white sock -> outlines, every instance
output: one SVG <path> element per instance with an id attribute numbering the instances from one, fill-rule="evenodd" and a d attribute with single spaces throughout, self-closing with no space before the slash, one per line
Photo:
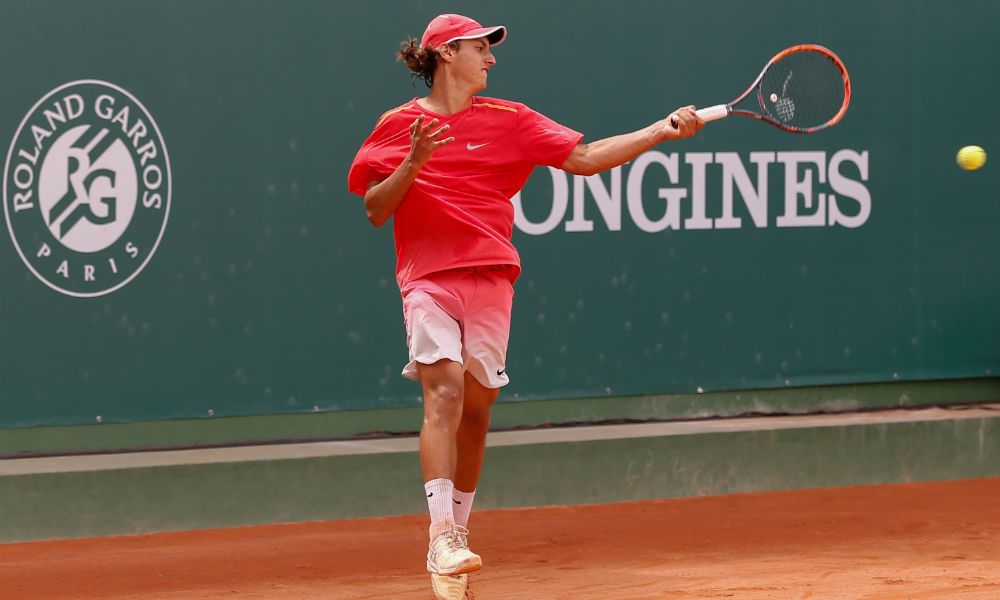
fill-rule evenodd
<path id="1" fill-rule="evenodd" d="M 454 484 L 451 480 L 438 478 L 425 483 L 425 489 L 431 521 L 431 528 L 436 531 L 444 529 L 455 522 L 453 507 Z"/>
<path id="2" fill-rule="evenodd" d="M 455 489 L 453 495 L 453 511 L 455 523 L 463 527 L 468 527 L 469 520 L 473 502 L 476 491 L 468 492 L 463 492 Z"/>

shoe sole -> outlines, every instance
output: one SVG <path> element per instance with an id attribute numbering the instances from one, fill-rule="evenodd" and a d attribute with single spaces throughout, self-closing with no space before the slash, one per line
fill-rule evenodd
<path id="1" fill-rule="evenodd" d="M 431 573 L 439 575 L 446 575 L 450 576 L 466 574 L 482 569 L 482 561 L 478 556 L 461 563 L 448 571 L 439 569 L 435 563 L 427 560 L 427 570 Z"/>
<path id="2" fill-rule="evenodd" d="M 431 574 L 432 591 L 438 600 L 464 600 L 467 598 L 468 586 L 468 576 L 464 576 L 464 582 L 461 575 L 455 576 L 444 576 L 435 574 Z M 455 584 L 449 585 L 445 585 L 438 580 L 448 578 L 459 580 Z M 461 591 L 460 595 L 446 592 L 452 591 L 456 584 Z M 439 589 L 439 583 L 443 584 Z"/>

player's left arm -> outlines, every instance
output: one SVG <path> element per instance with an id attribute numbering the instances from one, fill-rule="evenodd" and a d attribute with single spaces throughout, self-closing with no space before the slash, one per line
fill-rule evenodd
<path id="1" fill-rule="evenodd" d="M 370 179 L 364 198 L 367 216 L 374 227 L 380 227 L 386 223 L 399 206 L 424 165 L 431 157 L 437 148 L 452 143 L 455 137 L 444 137 L 451 125 L 446 124 L 437 129 L 438 119 L 434 118 L 425 127 L 422 113 L 409 127 L 411 147 L 406 157 L 386 179 Z"/>
<path id="2" fill-rule="evenodd" d="M 640 130 L 607 138 L 584 144 L 580 144 L 575 147 L 560 168 L 570 173 L 580 175 L 592 175 L 623 164 L 635 158 L 644 152 L 664 141 L 691 137 L 704 125 L 704 121 L 696 115 L 694 106 L 687 106 L 678 109 L 665 118 Z"/>

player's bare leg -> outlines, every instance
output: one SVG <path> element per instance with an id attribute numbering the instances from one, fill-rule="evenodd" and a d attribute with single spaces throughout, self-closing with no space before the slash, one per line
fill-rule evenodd
<path id="1" fill-rule="evenodd" d="M 457 455 L 456 472 L 454 481 L 456 493 L 455 517 L 457 525 L 466 525 L 471 506 L 460 506 L 458 497 L 464 497 L 467 502 L 471 503 L 472 493 L 476 490 L 483 463 L 492 406 L 498 395 L 499 390 L 484 387 L 466 371 L 464 385 L 464 396 L 462 416 L 457 435 Z M 469 583 L 469 575 L 445 576 L 432 574 L 432 588 L 436 597 L 440 600 L 466 600 Z"/>
<path id="2" fill-rule="evenodd" d="M 464 396 L 463 409 L 457 435 L 457 458 L 454 482 L 456 489 L 465 492 L 471 492 L 476 489 L 482 468 L 486 444 L 486 439 L 490 424 L 491 410 L 500 389 L 488 388 L 479 383 L 472 375 L 466 372 L 464 379 Z"/>
<path id="3" fill-rule="evenodd" d="M 425 482 L 441 478 L 454 481 L 455 476 L 458 450 L 456 441 L 459 427 L 462 419 L 465 383 L 463 365 L 450 360 L 442 360 L 429 365 L 417 364 L 423 390 L 424 417 L 420 435 L 420 461 Z"/>
<path id="4" fill-rule="evenodd" d="M 455 524 L 452 509 L 454 483 L 458 453 L 457 437 L 462 419 L 465 385 L 463 366 L 450 360 L 442 360 L 430 365 L 418 365 L 424 396 L 424 418 L 420 439 L 420 456 L 431 515 L 430 540 L 427 563 L 428 570 L 435 575 L 461 575 L 482 567 L 481 558 L 469 550 L 467 544 L 468 530 Z M 434 497 L 435 489 L 439 496 Z"/>

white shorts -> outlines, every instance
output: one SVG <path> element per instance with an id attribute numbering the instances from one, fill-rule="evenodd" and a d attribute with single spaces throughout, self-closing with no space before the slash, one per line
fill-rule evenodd
<path id="1" fill-rule="evenodd" d="M 401 373 L 405 377 L 419 382 L 417 363 L 431 364 L 446 358 L 459 363 L 481 384 L 488 388 L 499 388 L 509 383 L 505 365 L 509 334 L 513 292 L 512 273 L 516 273 L 516 267 L 489 266 L 459 269 L 437 272 L 407 283 L 402 289 L 404 318 L 410 360 Z"/>

